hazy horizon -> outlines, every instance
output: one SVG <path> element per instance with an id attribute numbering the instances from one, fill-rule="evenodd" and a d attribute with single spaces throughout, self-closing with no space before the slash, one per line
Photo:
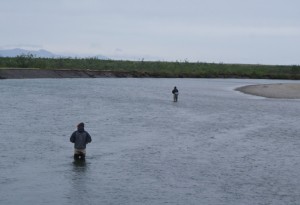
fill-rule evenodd
<path id="1" fill-rule="evenodd" d="M 291 65 L 300 64 L 298 56 L 300 49 L 300 15 L 298 11 L 300 2 L 293 0 L 286 1 L 274 0 L 266 0 L 262 3 L 258 0 L 245 1 L 229 0 L 225 2 L 220 0 L 190 0 L 186 1 L 174 0 L 153 1 L 137 0 L 130 0 L 122 1 L 118 0 L 106 1 L 89 0 L 85 1 L 73 0 L 61 0 L 47 1 L 29 0 L 25 1 L 17 0 L 5 0 L 0 2 L 0 22 L 1 28 L 0 49 L 20 48 L 30 50 L 44 49 L 56 54 L 67 55 L 91 56 L 102 55 L 112 59 L 133 60 L 187 61 L 192 62 L 234 63 L 249 64 L 270 64 Z"/>

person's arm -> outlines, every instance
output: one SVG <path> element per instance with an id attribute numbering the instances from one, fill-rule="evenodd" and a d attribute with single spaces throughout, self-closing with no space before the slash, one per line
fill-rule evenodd
<path id="1" fill-rule="evenodd" d="M 92 139 L 89 133 L 87 131 L 86 134 L 87 132 L 87 137 L 86 142 L 89 143 L 93 140 Z"/>
<path id="2" fill-rule="evenodd" d="M 73 132 L 70 138 L 70 142 L 75 143 L 75 139 L 76 133 L 75 135 L 76 132 L 77 131 Z"/>

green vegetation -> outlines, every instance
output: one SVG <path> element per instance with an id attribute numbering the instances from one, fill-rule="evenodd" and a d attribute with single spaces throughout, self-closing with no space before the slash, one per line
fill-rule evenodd
<path id="1" fill-rule="evenodd" d="M 135 72 L 137 77 L 141 76 L 158 77 L 167 77 L 208 78 L 248 78 L 263 79 L 261 78 L 270 79 L 300 79 L 300 66 L 298 65 L 285 66 L 281 65 L 252 65 L 240 64 L 206 63 L 199 62 L 195 63 L 186 62 L 163 62 L 159 61 L 155 62 L 145 61 L 129 61 L 107 60 L 102 60 L 94 58 L 86 58 L 82 59 L 76 58 L 36 58 L 32 55 L 23 55 L 12 58 L 6 57 L 0 57 L 0 68 L 26 68 L 49 69 L 59 69 L 82 70 L 95 70 L 121 72 Z"/>

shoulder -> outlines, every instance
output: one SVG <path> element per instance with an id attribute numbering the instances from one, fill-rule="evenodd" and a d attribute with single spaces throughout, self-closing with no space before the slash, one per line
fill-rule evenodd
<path id="1" fill-rule="evenodd" d="M 88 135 L 90 135 L 89 132 L 85 131 L 84 132 Z"/>

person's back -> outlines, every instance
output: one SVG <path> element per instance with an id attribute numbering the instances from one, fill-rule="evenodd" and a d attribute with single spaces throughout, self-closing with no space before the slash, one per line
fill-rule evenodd
<path id="1" fill-rule="evenodd" d="M 90 134 L 86 131 L 84 129 L 84 123 L 79 123 L 77 127 L 77 131 L 74 131 L 71 136 L 70 138 L 70 142 L 74 143 L 74 159 L 85 159 L 86 149 L 86 144 L 90 143 L 92 140 Z"/>
<path id="2" fill-rule="evenodd" d="M 85 131 L 79 132 L 81 131 L 75 131 L 74 136 L 72 140 L 74 141 L 72 141 L 74 144 L 74 148 L 79 149 L 86 149 L 86 144 L 87 144 L 89 140 L 88 133 Z"/>

